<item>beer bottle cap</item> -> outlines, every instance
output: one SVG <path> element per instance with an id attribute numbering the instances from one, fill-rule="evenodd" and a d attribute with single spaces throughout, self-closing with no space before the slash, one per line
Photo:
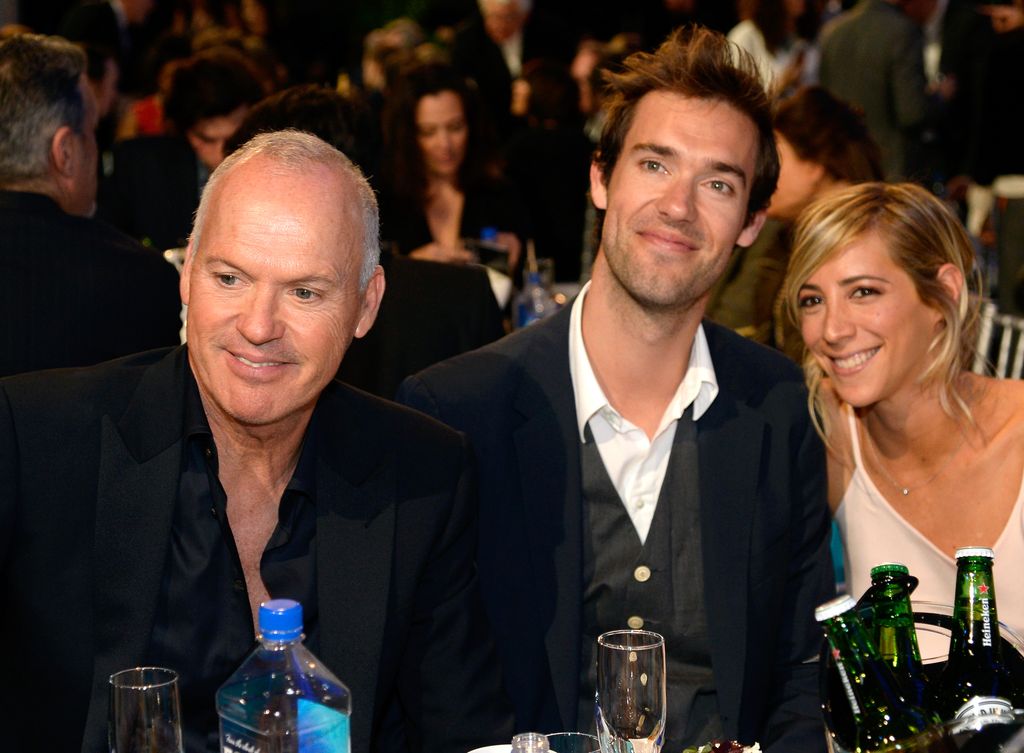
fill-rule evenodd
<path id="1" fill-rule="evenodd" d="M 842 595 L 822 604 L 815 609 L 815 619 L 819 622 L 823 622 L 836 616 L 844 613 L 852 609 L 856 606 L 856 601 L 851 595 Z"/>
<path id="2" fill-rule="evenodd" d="M 888 574 L 909 575 L 909 568 L 904 564 L 897 562 L 886 562 L 873 567 L 870 572 L 872 579 L 877 575 Z"/>
<path id="3" fill-rule="evenodd" d="M 990 559 L 994 559 L 994 553 L 991 548 L 979 547 L 961 547 L 956 550 L 955 558 L 958 559 L 969 557 L 985 557 Z"/>

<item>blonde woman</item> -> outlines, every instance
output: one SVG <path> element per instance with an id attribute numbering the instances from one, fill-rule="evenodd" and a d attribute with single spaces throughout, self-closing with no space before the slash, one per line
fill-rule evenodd
<path id="1" fill-rule="evenodd" d="M 926 190 L 910 184 L 866 183 L 841 190 L 811 205 L 798 220 L 784 293 L 806 344 L 804 367 L 810 393 L 810 407 L 829 450 L 829 493 L 831 509 L 843 535 L 848 585 L 855 596 L 867 589 L 870 567 L 884 561 L 903 561 L 921 581 L 914 599 L 952 604 L 955 572 L 954 550 L 962 545 L 994 547 L 999 617 L 1020 632 L 1024 629 L 1024 601 L 1019 580 L 1024 569 L 1024 382 L 991 379 L 968 372 L 974 344 L 978 301 L 967 292 L 974 261 L 972 245 L 957 219 Z"/>

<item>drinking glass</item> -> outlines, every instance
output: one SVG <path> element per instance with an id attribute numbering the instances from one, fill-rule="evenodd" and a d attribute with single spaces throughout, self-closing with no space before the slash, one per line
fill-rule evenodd
<path id="1" fill-rule="evenodd" d="M 600 753 L 599 739 L 592 735 L 580 732 L 560 732 L 546 735 L 549 751 L 553 753 Z"/>
<path id="2" fill-rule="evenodd" d="M 116 672 L 110 678 L 110 710 L 108 737 L 110 753 L 183 753 L 180 717 L 180 706 L 177 673 L 169 669 L 154 667 L 137 667 Z"/>
<path id="3" fill-rule="evenodd" d="M 660 635 L 649 631 L 621 630 L 604 633 L 598 639 L 596 706 L 595 711 L 598 736 L 602 753 L 659 753 L 663 743 L 666 707 L 666 680 L 664 638 Z"/>

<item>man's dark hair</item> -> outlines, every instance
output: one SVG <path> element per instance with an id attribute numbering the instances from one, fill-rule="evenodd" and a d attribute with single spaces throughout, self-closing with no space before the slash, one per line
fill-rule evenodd
<path id="1" fill-rule="evenodd" d="M 360 101 L 330 88 L 315 84 L 302 84 L 285 89 L 262 100 L 250 110 L 236 132 L 227 141 L 224 153 L 229 154 L 253 137 L 261 133 L 289 129 L 304 131 L 317 136 L 342 152 L 358 165 L 365 168 L 367 156 L 365 144 L 372 137 L 369 111 Z"/>
<path id="2" fill-rule="evenodd" d="M 566 64 L 559 61 L 547 59 L 534 59 L 523 66 L 522 77 L 530 86 L 527 108 L 527 116 L 531 122 L 545 127 L 564 126 L 581 127 L 582 115 L 579 109 L 579 89 Z"/>
<path id="3" fill-rule="evenodd" d="M 261 99 L 264 93 L 253 67 L 243 54 L 229 47 L 218 47 L 205 50 L 178 64 L 171 75 L 171 82 L 164 105 L 165 115 L 179 133 L 183 134 L 201 120 L 229 115 L 243 105 L 252 105 Z"/>
<path id="4" fill-rule="evenodd" d="M 21 33 L 0 43 L 0 186 L 41 178 L 48 172 L 50 144 L 56 131 L 63 126 L 69 126 L 76 134 L 82 134 L 85 123 L 85 106 L 79 84 L 86 67 L 86 53 L 63 38 Z"/>
<path id="5" fill-rule="evenodd" d="M 750 118 L 757 130 L 759 143 L 748 205 L 748 217 L 766 207 L 775 188 L 779 170 L 779 161 L 773 131 L 771 101 L 760 80 L 756 64 L 748 54 L 732 44 L 722 35 L 702 27 L 680 27 L 654 53 L 638 52 L 625 59 L 621 72 L 607 73 L 606 105 L 607 119 L 601 135 L 595 160 L 605 181 L 609 180 L 632 122 L 637 104 L 648 93 L 658 91 L 699 99 L 724 102 Z"/>
<path id="6" fill-rule="evenodd" d="M 793 148 L 797 155 L 803 160 L 821 165 L 832 179 L 855 183 L 882 180 L 881 154 L 878 146 L 869 134 L 862 112 L 818 86 L 809 86 L 801 89 L 780 103 L 775 116 L 775 128 Z"/>

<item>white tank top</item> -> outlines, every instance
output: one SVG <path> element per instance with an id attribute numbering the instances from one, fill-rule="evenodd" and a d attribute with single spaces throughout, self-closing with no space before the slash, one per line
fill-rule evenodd
<path id="1" fill-rule="evenodd" d="M 855 417 L 852 410 L 846 408 L 855 464 L 855 468 L 835 516 L 842 535 L 846 581 L 849 592 L 858 599 L 870 584 L 870 568 L 883 562 L 894 561 L 904 563 L 920 581 L 912 596 L 913 600 L 952 605 L 955 585 L 956 567 L 955 560 L 943 552 L 909 523 L 887 502 L 864 469 Z M 994 575 L 999 619 L 1024 637 L 1024 478 L 1006 526 L 995 543 Z"/>

